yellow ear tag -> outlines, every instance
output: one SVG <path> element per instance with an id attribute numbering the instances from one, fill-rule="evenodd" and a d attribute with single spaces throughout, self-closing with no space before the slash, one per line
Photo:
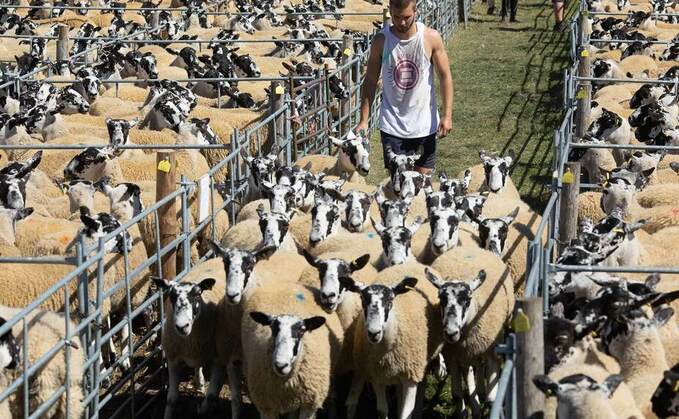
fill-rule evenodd
<path id="1" fill-rule="evenodd" d="M 678 391 L 679 393 L 679 381 L 676 381 L 673 390 L 673 392 L 677 393 Z"/>
<path id="2" fill-rule="evenodd" d="M 583 49 L 585 50 L 582 50 L 580 55 L 582 56 L 580 57 L 588 57 L 589 55 L 589 51 L 587 49 Z"/>
<path id="3" fill-rule="evenodd" d="M 618 233 L 624 233 L 624 231 L 623 230 L 619 228 L 616 228 L 612 230 L 613 232 Z"/>
<path id="4" fill-rule="evenodd" d="M 571 171 L 569 170 L 568 170 L 563 174 L 562 179 L 562 183 L 565 184 L 572 184 L 574 181 L 574 177 Z"/>
<path id="5" fill-rule="evenodd" d="M 345 48 L 343 52 L 344 55 L 348 57 L 352 56 L 351 55 L 351 50 L 349 48 Z"/>
<path id="6" fill-rule="evenodd" d="M 285 90 L 284 87 L 279 85 L 280 86 L 276 86 L 275 90 L 275 94 L 279 95 L 284 94 Z"/>
<path id="7" fill-rule="evenodd" d="M 522 333 L 527 331 L 531 329 L 530 321 L 527 315 L 523 311 L 522 309 L 518 309 L 513 319 L 512 324 L 513 329 L 518 333 Z"/>
<path id="8" fill-rule="evenodd" d="M 171 168 L 171 163 L 168 161 L 170 160 L 163 160 L 159 162 L 158 166 L 158 170 L 165 173 L 169 173 L 169 172 Z"/>
<path id="9" fill-rule="evenodd" d="M 595 331 L 594 330 L 591 334 L 593 338 L 597 338 L 598 336 L 597 332 Z"/>
<path id="10" fill-rule="evenodd" d="M 576 93 L 576 99 L 580 100 L 584 100 L 586 97 L 586 92 L 583 88 Z"/>

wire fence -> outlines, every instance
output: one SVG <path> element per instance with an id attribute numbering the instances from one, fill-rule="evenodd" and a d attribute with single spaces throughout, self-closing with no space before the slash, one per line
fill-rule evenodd
<path id="1" fill-rule="evenodd" d="M 0 388 L 0 407 L 8 403 L 16 417 L 37 418 L 56 409 L 65 412 L 65 417 L 83 416 L 89 418 L 147 417 L 166 381 L 163 377 L 165 367 L 159 342 L 164 316 L 161 293 L 149 286 L 151 274 L 163 277 L 163 259 L 174 252 L 179 260 L 176 277 L 168 279 L 181 281 L 195 264 L 211 256 L 211 251 L 201 248 L 209 239 L 218 240 L 224 216 L 234 224 L 240 200 L 246 193 L 249 170 L 241 154 L 257 155 L 268 152 L 274 144 L 280 146 L 282 162 L 291 163 L 307 153 L 331 153 L 330 133 L 344 139 L 358 120 L 360 109 L 360 91 L 368 52 L 359 51 L 344 56 L 337 69 L 321 68 L 312 79 L 272 78 L 271 103 L 275 103 L 260 120 L 244 129 L 235 129 L 226 143 L 199 148 L 206 154 L 217 149 L 228 152 L 199 179 L 190 180 L 182 176 L 176 190 L 142 211 L 94 243 L 87 243 L 82 236 L 75 241 L 72 251 L 64 256 L 24 257 L 0 257 L 4 269 L 50 273 L 50 282 L 33 286 L 34 298 L 0 327 L 0 337 L 11 329 L 23 336 L 22 361 L 17 370 L 6 378 L 7 385 Z M 458 24 L 465 21 L 471 4 L 471 0 L 448 0 L 439 2 L 420 2 L 420 20 L 438 30 L 447 41 Z M 63 316 L 62 324 L 54 326 L 59 337 L 52 341 L 45 339 L 41 346 L 30 340 L 33 319 L 42 309 L 55 310 Z M 169 243 L 162 245 L 159 217 L 163 207 L 172 202 L 179 202 L 177 216 L 179 230 Z M 39 398 L 34 397 L 33 387 L 40 373 L 57 365 L 65 365 L 66 377 Z M 341 77 L 350 92 L 348 99 L 336 99 L 330 90 L 329 81 L 332 76 Z M 176 149 L 196 154 L 195 145 L 123 145 L 120 149 Z M 4 149 L 82 149 L 86 145 L 3 145 Z M 31 81 L 43 68 L 15 78 L 9 86 Z M 126 232 L 133 241 L 121 240 L 120 254 L 107 251 Z M 379 93 L 372 111 L 370 130 L 376 128 Z M 115 84 L 135 81 L 113 80 Z M 207 211 L 200 205 L 208 201 Z"/>
<path id="2" fill-rule="evenodd" d="M 622 42 L 622 40 L 591 39 L 582 22 L 589 17 L 617 15 L 625 15 L 629 13 L 596 13 L 587 11 L 587 1 L 581 1 L 577 11 L 570 24 L 570 56 L 573 62 L 564 72 L 563 103 L 565 114 L 561 124 L 554 134 L 552 168 L 551 194 L 533 241 L 529 243 L 526 280 L 524 297 L 541 297 L 544 317 L 549 315 L 549 295 L 547 291 L 550 278 L 559 272 L 655 273 L 668 274 L 678 274 L 679 269 L 665 266 L 626 266 L 616 267 L 563 265 L 555 263 L 563 225 L 561 209 L 566 196 L 563 192 L 566 184 L 572 181 L 563 175 L 567 172 L 569 151 L 574 148 L 589 149 L 615 149 L 677 152 L 679 147 L 638 144 L 619 145 L 607 143 L 581 143 L 576 134 L 577 123 L 576 115 L 584 101 L 591 100 L 585 85 L 606 85 L 622 83 L 629 83 L 659 85 L 674 85 L 676 90 L 677 80 L 645 79 L 626 78 L 622 79 L 591 77 L 591 68 L 587 68 L 587 74 L 579 74 L 579 66 L 581 58 L 589 56 L 589 46 L 598 42 Z M 491 419 L 520 417 L 517 411 L 518 386 L 516 378 L 517 354 L 522 353 L 524 349 L 517 345 L 516 333 L 512 331 L 504 343 L 498 347 L 497 352 L 504 357 L 505 362 L 501 372 L 496 400 L 493 404 L 490 415 Z M 601 184 L 578 183 L 578 191 L 601 189 Z M 654 13 L 653 16 L 673 16 L 673 14 Z M 546 232 L 547 238 L 542 237 Z"/>

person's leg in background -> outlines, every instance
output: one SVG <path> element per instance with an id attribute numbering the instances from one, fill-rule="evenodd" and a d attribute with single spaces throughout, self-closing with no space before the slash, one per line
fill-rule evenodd
<path id="1" fill-rule="evenodd" d="M 510 22 L 517 22 L 516 16 L 516 12 L 518 3 L 518 0 L 502 0 L 502 8 L 500 13 L 503 23 L 506 19 L 507 13 L 507 9 L 509 9 L 510 18 Z"/>
<path id="2" fill-rule="evenodd" d="M 487 0 L 487 14 L 489 15 L 493 15 L 495 10 L 495 0 Z"/>
<path id="3" fill-rule="evenodd" d="M 566 27 L 564 20 L 564 1 L 554 0 L 552 2 L 555 19 L 555 23 L 554 30 L 560 32 L 564 31 Z"/>

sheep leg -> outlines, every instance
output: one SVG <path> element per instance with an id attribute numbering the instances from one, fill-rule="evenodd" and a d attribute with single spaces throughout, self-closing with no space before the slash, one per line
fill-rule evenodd
<path id="1" fill-rule="evenodd" d="M 316 410 L 312 408 L 300 408 L 299 415 L 299 419 L 314 419 L 316 416 Z"/>
<path id="2" fill-rule="evenodd" d="M 352 375 L 352 379 L 349 393 L 347 399 L 345 403 L 346 409 L 346 415 L 348 419 L 354 419 L 356 411 L 360 396 L 362 392 L 365 383 L 364 379 L 360 377 L 355 371 Z"/>
<path id="3" fill-rule="evenodd" d="M 194 388 L 200 391 L 200 392 L 204 392 L 205 380 L 202 367 L 200 367 L 195 369 L 194 373 L 193 382 Z"/>
<path id="4" fill-rule="evenodd" d="M 164 419 L 172 419 L 174 407 L 177 402 L 179 398 L 179 369 L 177 365 L 169 364 L 168 362 L 168 392 L 166 406 L 165 408 Z"/>
<path id="5" fill-rule="evenodd" d="M 400 396 L 401 394 L 400 407 L 400 412 L 399 419 L 410 419 L 415 407 L 415 404 L 417 396 L 417 383 L 409 380 L 402 380 L 400 387 L 401 387 Z"/>
<path id="6" fill-rule="evenodd" d="M 388 403 L 387 398 L 386 385 L 382 384 L 378 384 L 372 383 L 373 388 L 376 396 L 376 400 L 378 415 L 379 419 L 388 419 Z"/>
<path id="7" fill-rule="evenodd" d="M 499 366 L 496 358 L 492 355 L 488 357 L 487 363 L 488 373 L 486 374 L 488 378 L 487 381 L 487 385 L 490 389 L 486 396 L 486 400 L 492 403 L 496 400 L 497 389 L 499 382 L 498 376 Z"/>
<path id="8" fill-rule="evenodd" d="M 231 396 L 231 419 L 239 419 L 242 402 L 241 382 L 242 376 L 242 366 L 240 361 L 230 361 L 227 367 L 228 372 L 229 388 Z M 218 395 L 219 391 L 215 394 Z"/>
<path id="9" fill-rule="evenodd" d="M 130 369 L 131 365 L 128 341 L 130 336 L 130 332 L 126 324 L 121 330 L 120 333 L 121 357 L 123 360 L 120 366 L 126 371 Z"/>
<path id="10" fill-rule="evenodd" d="M 481 409 L 478 397 L 474 372 L 476 368 L 471 365 L 467 367 L 466 385 L 467 383 L 467 393 L 465 394 L 469 401 L 472 411 L 473 417 L 481 417 Z"/>
<path id="11" fill-rule="evenodd" d="M 199 415 L 204 415 L 209 412 L 216 402 L 217 399 L 224 382 L 224 369 L 222 366 L 212 365 L 210 371 L 210 380 L 207 392 L 198 412 Z M 204 386 L 204 379 L 203 384 Z"/>

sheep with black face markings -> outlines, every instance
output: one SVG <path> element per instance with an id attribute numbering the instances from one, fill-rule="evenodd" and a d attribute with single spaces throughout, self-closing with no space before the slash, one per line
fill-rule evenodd
<path id="1" fill-rule="evenodd" d="M 348 181 L 358 183 L 365 183 L 364 175 L 366 177 L 370 169 L 369 154 L 367 150 L 367 139 L 355 136 L 352 132 L 349 132 L 347 139 L 343 141 L 335 138 L 331 138 L 334 145 L 338 147 L 338 156 L 312 155 L 308 155 L 298 159 L 295 163 L 295 167 L 304 167 L 311 163 L 310 172 L 315 173 L 323 172 L 329 175 L 340 176 L 346 172 L 349 176 Z"/>

